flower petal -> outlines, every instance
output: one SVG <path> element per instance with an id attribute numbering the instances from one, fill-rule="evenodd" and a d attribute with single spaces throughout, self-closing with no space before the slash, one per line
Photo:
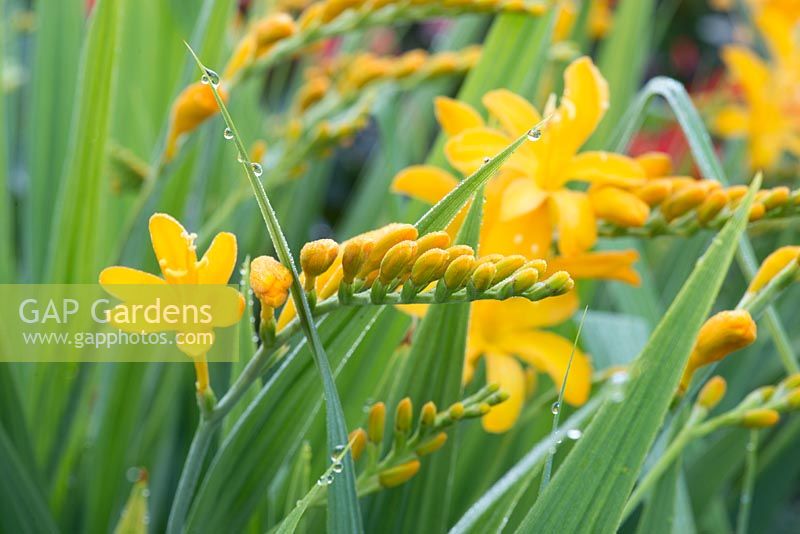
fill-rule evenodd
<path id="1" fill-rule="evenodd" d="M 470 345 L 483 353 L 496 352 L 494 348 L 512 343 L 515 336 L 521 332 L 559 324 L 573 316 L 579 304 L 576 292 L 570 292 L 564 295 L 535 302 L 520 297 L 516 297 L 502 301 L 485 300 L 472 303 L 471 308 L 470 336 Z"/>
<path id="2" fill-rule="evenodd" d="M 103 269 L 99 276 L 99 282 L 101 286 L 114 285 L 157 285 L 166 284 L 165 280 L 153 274 L 136 269 L 122 266 L 113 266 Z"/>
<path id="3" fill-rule="evenodd" d="M 507 255 L 514 254 L 520 254 L 531 259 L 548 256 L 551 247 L 553 231 L 550 215 L 550 210 L 547 203 L 542 204 L 536 209 L 513 219 L 504 220 L 499 216 L 500 209 L 499 202 L 494 202 L 487 200 L 486 211 L 482 228 L 479 251 L 483 255 L 498 253 Z"/>
<path id="4" fill-rule="evenodd" d="M 467 104 L 447 97 L 437 97 L 434 102 L 435 114 L 442 129 L 448 136 L 456 135 L 467 129 L 478 128 L 482 127 L 484 124 L 483 120 L 476 110 Z"/>
<path id="5" fill-rule="evenodd" d="M 437 167 L 430 165 L 418 165 L 409 167 L 399 172 L 395 177 L 391 186 L 391 191 L 403 194 L 430 204 L 435 204 L 458 184 L 458 180 L 451 174 Z"/>
<path id="6" fill-rule="evenodd" d="M 472 174 L 484 164 L 485 158 L 495 156 L 512 143 L 512 139 L 498 131 L 486 128 L 478 128 L 464 131 L 452 138 L 446 143 L 444 151 L 451 165 L 466 175 Z M 505 162 L 504 167 L 515 168 L 522 172 L 526 169 L 525 160 L 519 153 L 515 153 Z"/>
<path id="7" fill-rule="evenodd" d="M 506 133 L 515 138 L 520 136 L 541 121 L 541 116 L 534 106 L 529 103 L 526 99 L 506 89 L 498 89 L 487 93 L 482 97 L 482 102 L 492 116 L 497 119 Z"/>
<path id="8" fill-rule="evenodd" d="M 590 188 L 589 197 L 596 217 L 603 219 L 624 227 L 640 227 L 644 225 L 649 217 L 650 211 L 649 205 L 632 193 L 620 188 L 603 186 Z"/>
<path id="9" fill-rule="evenodd" d="M 588 151 L 577 155 L 572 159 L 566 171 L 568 178 L 595 183 L 600 183 L 625 187 L 640 185 L 646 177 L 645 172 L 641 165 L 634 159 L 623 155 L 600 151 Z"/>
<path id="10" fill-rule="evenodd" d="M 621 281 L 636 286 L 642 282 L 638 273 L 633 269 L 633 265 L 639 258 L 639 254 L 633 250 L 593 252 L 564 257 L 560 256 L 551 259 L 548 263 L 548 272 L 554 272 L 560 270 L 568 271 L 574 279 L 596 279 Z"/>
<path id="11" fill-rule="evenodd" d="M 519 417 L 525 397 L 525 376 L 521 364 L 512 356 L 496 354 L 487 354 L 485 358 L 487 374 L 487 383 L 497 383 L 502 390 L 509 393 L 509 398 L 504 402 L 493 407 L 482 419 L 483 428 L 488 432 L 501 433 L 510 429 Z"/>
<path id="12" fill-rule="evenodd" d="M 522 178 L 512 181 L 503 191 L 500 210 L 500 221 L 507 221 L 529 213 L 537 209 L 547 199 L 547 193 L 543 191 L 529 178 Z"/>
<path id="13" fill-rule="evenodd" d="M 726 137 L 741 136 L 747 133 L 750 122 L 750 117 L 748 112 L 744 108 L 737 106 L 726 106 L 720 110 L 714 118 L 713 125 L 713 129 L 721 135 Z"/>
<path id="14" fill-rule="evenodd" d="M 762 59 L 750 50 L 741 46 L 727 46 L 722 51 L 721 55 L 733 79 L 741 85 L 744 91 L 746 99 L 752 104 L 764 99 L 765 88 L 769 86 L 770 78 L 768 67 Z"/>
<path id="15" fill-rule="evenodd" d="M 559 132 L 559 143 L 564 153 L 575 154 L 593 132 L 604 115 L 609 103 L 609 90 L 607 82 L 589 57 L 584 56 L 572 62 L 566 69 L 564 75 L 565 88 L 559 109 L 561 122 L 557 124 Z"/>
<path id="16" fill-rule="evenodd" d="M 237 258 L 237 242 L 234 234 L 226 232 L 221 232 L 216 235 L 200 262 L 201 265 L 198 274 L 198 283 L 203 284 L 227 284 L 234 270 Z"/>
<path id="17" fill-rule="evenodd" d="M 190 269 L 190 262 L 196 262 L 196 253 L 189 246 L 189 236 L 184 227 L 172 216 L 162 213 L 156 213 L 149 219 L 149 230 L 154 251 L 163 272 L 167 268 L 178 271 Z"/>
<path id="18" fill-rule="evenodd" d="M 595 217 L 587 195 L 582 192 L 567 190 L 559 190 L 551 193 L 549 198 L 554 206 L 554 214 L 557 221 L 559 251 L 564 255 L 570 255 L 585 252 L 595 244 L 597 236 Z"/>
<path id="19" fill-rule="evenodd" d="M 635 158 L 644 171 L 647 178 L 659 178 L 667 176 L 672 173 L 672 161 L 668 153 L 657 151 L 651 151 L 640 155 Z"/>
<path id="20" fill-rule="evenodd" d="M 504 349 L 510 353 L 518 355 L 527 362 L 549 375 L 558 390 L 561 386 L 573 351 L 573 342 L 551 332 L 539 331 L 522 332 L 513 340 L 513 344 L 503 345 Z M 567 381 L 564 398 L 567 403 L 574 405 L 582 405 L 588 398 L 591 388 L 591 380 L 592 370 L 588 356 L 579 349 L 575 347 Z"/>

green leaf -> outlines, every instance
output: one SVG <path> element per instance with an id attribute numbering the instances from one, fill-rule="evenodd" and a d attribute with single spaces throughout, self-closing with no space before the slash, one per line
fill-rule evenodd
<path id="1" fill-rule="evenodd" d="M 124 0 L 101 0 L 93 7 L 90 25 L 82 53 L 80 74 L 74 107 L 75 111 L 69 133 L 70 142 L 51 227 L 48 281 L 57 282 L 89 282 L 95 279 L 107 256 L 107 251 L 103 250 L 106 197 L 110 190 L 104 174 L 115 83 L 118 67 L 118 47 Z"/>
<path id="2" fill-rule="evenodd" d="M 0 426 L 0 531 L 24 534 L 54 533 L 58 531 L 41 491 L 25 468 L 23 462 L 2 426 Z"/>
<path id="3" fill-rule="evenodd" d="M 130 495 L 119 520 L 114 530 L 114 534 L 147 534 L 149 521 L 148 506 L 148 502 L 149 490 L 146 476 L 136 481 L 131 490 Z"/>
<path id="4" fill-rule="evenodd" d="M 15 242 L 12 229 L 13 214 L 12 207 L 12 199 L 9 181 L 8 142 L 11 138 L 9 134 L 9 123 L 5 110 L 6 98 L 4 94 L 0 98 L 0 283 L 9 283 L 13 281 L 15 268 L 14 262 L 15 254 L 14 246 Z M 4 57 L 4 39 L 0 39 L 0 62 Z M 0 0 L 0 13 L 5 13 L 5 0 Z"/>
<path id="5" fill-rule="evenodd" d="M 315 326 L 308 301 L 304 292 L 286 239 L 262 183 L 254 170 L 247 151 L 232 119 L 214 84 L 211 83 L 215 98 L 227 126 L 233 133 L 233 137 L 239 157 L 254 193 L 271 240 L 281 263 L 291 271 L 293 281 L 290 290 L 300 324 L 309 343 L 316 366 L 322 378 L 324 395 L 327 405 L 327 416 L 328 446 L 332 452 L 336 447 L 347 443 L 348 434 L 342 406 L 331 371 L 329 362 Z M 344 459 L 343 481 L 332 487 L 328 493 L 328 529 L 331 533 L 356 534 L 363 531 L 363 527 L 355 487 L 355 475 L 352 457 L 348 454 Z M 208 70 L 192 52 L 201 71 L 204 75 Z"/>
<path id="6" fill-rule="evenodd" d="M 697 333 L 708 314 L 725 277 L 739 238 L 746 224 L 749 207 L 762 179 L 757 176 L 741 206 L 712 243 L 659 324 L 642 353 L 630 368 L 630 379 L 623 403 L 606 402 L 555 476 L 520 526 L 519 533 L 534 530 L 550 532 L 614 531 L 618 526 L 625 503 L 633 487 L 646 455 L 656 436 L 668 409 Z"/>

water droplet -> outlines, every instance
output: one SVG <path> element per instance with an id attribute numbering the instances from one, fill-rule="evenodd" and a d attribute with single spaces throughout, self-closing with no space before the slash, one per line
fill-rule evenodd
<path id="1" fill-rule="evenodd" d="M 300 506 L 302 504 L 302 500 L 298 499 L 296 502 L 296 506 Z"/>
<path id="2" fill-rule="evenodd" d="M 253 335 L 252 338 L 252 342 L 254 343 L 258 343 L 259 339 L 259 336 L 257 335 Z"/>
<path id="3" fill-rule="evenodd" d="M 201 83 L 206 84 L 210 84 L 215 87 L 219 86 L 220 80 L 219 75 L 214 71 L 210 69 L 206 68 L 204 73 L 201 77 Z"/>
<path id="4" fill-rule="evenodd" d="M 252 170 L 256 177 L 260 177 L 263 173 L 263 171 L 262 166 L 258 163 L 253 163 L 251 164 Z"/>
<path id="5" fill-rule="evenodd" d="M 325 486 L 329 484 L 328 481 L 327 477 L 326 475 L 322 475 L 317 481 L 317 485 L 320 486 Z"/>
<path id="6" fill-rule="evenodd" d="M 610 397 L 612 402 L 619 404 L 619 403 L 623 402 L 625 397 L 623 392 L 621 391 L 617 391 L 612 393 L 611 397 Z"/>
<path id="7" fill-rule="evenodd" d="M 749 443 L 746 444 L 746 451 L 751 452 L 755 451 L 756 449 L 756 447 L 754 443 L 749 442 Z"/>
<path id="8" fill-rule="evenodd" d="M 245 161 L 245 160 L 244 156 L 240 153 L 238 153 L 237 156 L 237 161 L 240 163 L 244 163 Z"/>
<path id="9" fill-rule="evenodd" d="M 560 405 L 558 401 L 555 401 L 551 406 L 551 413 L 554 415 L 556 415 L 560 413 Z"/>
<path id="10" fill-rule="evenodd" d="M 556 442 L 558 444 L 562 444 L 563 442 L 563 438 L 558 438 Z"/>
<path id="11" fill-rule="evenodd" d="M 142 490 L 142 495 L 144 498 L 148 498 L 150 495 L 150 490 L 146 488 Z"/>
<path id="12" fill-rule="evenodd" d="M 571 439 L 572 440 L 577 440 L 581 438 L 582 436 L 582 431 L 578 429 L 569 429 L 566 433 L 567 438 Z"/>
<path id="13" fill-rule="evenodd" d="M 629 377 L 627 371 L 620 371 L 613 374 L 610 379 L 611 383 L 615 385 L 623 385 L 628 381 Z"/>
<path id="14" fill-rule="evenodd" d="M 231 129 L 226 127 L 223 132 L 223 135 L 224 139 L 229 140 L 233 139 L 234 135 Z"/>
<path id="15" fill-rule="evenodd" d="M 145 525 L 149 525 L 150 521 L 151 521 L 150 516 L 149 514 L 145 514 L 142 519 L 143 524 Z"/>
<path id="16" fill-rule="evenodd" d="M 548 449 L 549 454 L 553 455 L 556 454 L 557 450 L 557 447 L 554 445 Z"/>
<path id="17" fill-rule="evenodd" d="M 338 445 L 333 448 L 333 451 L 331 455 L 331 461 L 335 463 L 339 461 L 341 458 L 344 452 L 346 447 L 343 445 Z"/>
<path id="18" fill-rule="evenodd" d="M 333 464 L 332 468 L 333 472 L 338 474 L 342 472 L 344 468 L 343 463 L 339 462 L 337 462 Z"/>
<path id="19" fill-rule="evenodd" d="M 484 165 L 489 163 L 491 160 L 492 159 L 488 157 L 484 157 L 483 159 L 483 163 Z"/>
<path id="20" fill-rule="evenodd" d="M 140 468 L 136 467 L 129 467 L 126 472 L 126 479 L 132 483 L 136 482 L 139 478 L 141 473 Z"/>
<path id="21" fill-rule="evenodd" d="M 537 141 L 541 138 L 542 134 L 541 130 L 537 128 L 536 128 L 529 130 L 527 133 L 527 139 L 532 142 L 536 142 Z"/>

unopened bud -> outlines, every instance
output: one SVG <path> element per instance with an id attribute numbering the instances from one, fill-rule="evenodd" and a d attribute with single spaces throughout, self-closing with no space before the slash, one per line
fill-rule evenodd
<path id="1" fill-rule="evenodd" d="M 766 210 L 765 206 L 760 202 L 754 202 L 750 207 L 748 214 L 748 221 L 753 222 L 759 220 L 765 216 Z"/>
<path id="2" fill-rule="evenodd" d="M 700 391 L 697 401 L 699 405 L 708 410 L 711 410 L 716 407 L 725 395 L 727 385 L 725 379 L 720 376 L 714 376 L 706 383 Z"/>
<path id="3" fill-rule="evenodd" d="M 800 246 L 786 246 L 778 249 L 769 255 L 762 263 L 747 289 L 747 293 L 754 293 L 759 291 L 769 283 L 774 277 L 791 263 L 800 261 Z"/>
<path id="4" fill-rule="evenodd" d="M 302 270 L 306 276 L 307 284 L 309 279 L 312 280 L 311 285 L 313 289 L 313 279 L 323 274 L 331 267 L 337 256 L 339 251 L 339 244 L 330 239 L 322 239 L 307 243 L 302 247 L 300 255 L 300 262 Z"/>
<path id="5" fill-rule="evenodd" d="M 648 178 L 658 178 L 670 175 L 672 172 L 672 162 L 670 157 L 667 153 L 656 151 L 652 151 L 643 154 L 635 158 L 637 162 L 643 169 Z"/>
<path id="6" fill-rule="evenodd" d="M 509 277 L 524 265 L 528 261 L 523 255 L 512 255 L 504 257 L 495 263 L 496 271 L 492 281 L 492 285 L 495 285 Z"/>
<path id="7" fill-rule="evenodd" d="M 452 261 L 456 258 L 465 255 L 474 257 L 475 253 L 472 247 L 465 245 L 455 245 L 448 248 L 447 251 L 449 255 L 450 261 Z"/>
<path id="8" fill-rule="evenodd" d="M 781 383 L 782 386 L 787 389 L 794 389 L 800 387 L 800 372 L 794 373 L 786 377 Z"/>
<path id="9" fill-rule="evenodd" d="M 448 414 L 450 418 L 451 418 L 455 421 L 462 419 L 464 416 L 465 410 L 464 406 L 461 402 L 457 402 L 450 406 L 448 410 Z"/>
<path id="10" fill-rule="evenodd" d="M 538 282 L 539 274 L 537 270 L 530 268 L 524 268 L 515 273 L 509 285 L 512 295 L 518 295 L 526 291 Z"/>
<path id="11" fill-rule="evenodd" d="M 428 233 L 417 240 L 419 254 L 423 254 L 429 250 L 434 249 L 447 249 L 450 245 L 451 239 L 448 233 L 443 231 Z"/>
<path id="12" fill-rule="evenodd" d="M 673 191 L 673 185 L 670 179 L 654 179 L 640 186 L 633 190 L 633 194 L 651 207 L 659 205 L 668 198 Z"/>
<path id="13" fill-rule="evenodd" d="M 267 256 L 259 256 L 252 260 L 250 268 L 250 286 L 262 305 L 273 309 L 278 308 L 286 302 L 292 282 L 292 276 L 290 271 L 274 258 Z"/>
<path id="14" fill-rule="evenodd" d="M 542 259 L 535 259 L 527 262 L 524 266 L 524 268 L 532 268 L 538 272 L 540 279 L 543 274 L 545 274 L 547 270 L 547 262 Z"/>
<path id="15" fill-rule="evenodd" d="M 388 250 L 380 264 L 379 277 L 380 281 L 384 284 L 388 284 L 399 277 L 402 273 L 408 269 L 409 265 L 416 255 L 417 251 L 417 242 L 408 240 L 398 243 Z"/>
<path id="16" fill-rule="evenodd" d="M 484 262 L 475 268 L 472 274 L 471 280 L 472 284 L 479 293 L 485 291 L 491 287 L 497 271 L 494 263 L 490 262 Z"/>
<path id="17" fill-rule="evenodd" d="M 550 289 L 553 295 L 559 295 L 564 294 L 572 290 L 575 284 L 574 281 L 566 271 L 558 271 L 543 281 Z"/>
<path id="18" fill-rule="evenodd" d="M 447 440 L 447 435 L 445 432 L 441 432 L 415 449 L 415 453 L 419 456 L 423 456 L 428 455 L 440 449 L 444 445 Z"/>
<path id="19" fill-rule="evenodd" d="M 374 247 L 374 243 L 366 238 L 360 237 L 348 241 L 344 246 L 342 257 L 343 281 L 348 284 L 352 284 L 355 278 L 367 262 Z"/>
<path id="20" fill-rule="evenodd" d="M 481 402 L 481 403 L 474 405 L 465 408 L 463 418 L 476 418 L 481 417 L 485 415 L 490 412 L 491 406 L 486 402 Z"/>
<path id="21" fill-rule="evenodd" d="M 800 388 L 795 388 L 790 391 L 786 396 L 786 400 L 787 404 L 791 409 L 795 410 L 800 408 Z"/>
<path id="22" fill-rule="evenodd" d="M 736 185 L 728 188 L 724 190 L 732 207 L 736 207 L 741 200 L 745 197 L 748 191 L 748 187 L 743 185 Z"/>
<path id="23" fill-rule="evenodd" d="M 412 268 L 411 275 L 412 282 L 419 288 L 425 287 L 431 282 L 440 278 L 444 275 L 447 267 L 449 257 L 447 252 L 440 248 L 433 248 L 422 254 L 418 257 Z"/>
<path id="24" fill-rule="evenodd" d="M 290 15 L 283 13 L 276 13 L 257 22 L 252 30 L 255 36 L 257 45 L 256 55 L 261 55 L 273 44 L 294 34 L 297 30 L 297 25 Z"/>
<path id="25" fill-rule="evenodd" d="M 784 186 L 780 186 L 767 191 L 761 200 L 767 211 L 787 204 L 790 198 L 791 192 L 789 188 Z"/>
<path id="26" fill-rule="evenodd" d="M 743 414 L 741 422 L 742 425 L 747 428 L 764 428 L 773 426 L 779 422 L 780 418 L 780 414 L 776 410 L 760 408 L 748 410 Z"/>
<path id="27" fill-rule="evenodd" d="M 378 475 L 378 480 L 381 486 L 385 488 L 390 488 L 398 486 L 406 482 L 414 476 L 419 470 L 421 464 L 419 460 L 412 460 L 398 466 L 381 471 Z"/>
<path id="28" fill-rule="evenodd" d="M 476 262 L 475 258 L 471 255 L 462 255 L 451 260 L 444 274 L 444 282 L 448 290 L 455 291 L 465 286 L 475 268 Z"/>
<path id="29" fill-rule="evenodd" d="M 378 402 L 371 407 L 368 418 L 367 434 L 370 442 L 374 443 L 378 443 L 382 442 L 384 434 L 386 408 L 384 402 Z"/>
<path id="30" fill-rule="evenodd" d="M 707 224 L 717 216 L 727 204 L 728 198 L 724 191 L 718 190 L 708 195 L 708 196 L 697 209 L 697 216 L 698 222 L 702 225 Z"/>
<path id="31" fill-rule="evenodd" d="M 417 239 L 418 231 L 413 225 L 401 223 L 392 223 L 374 232 L 370 233 L 372 238 L 375 240 L 375 244 L 369 256 L 369 259 L 359 274 L 363 277 L 370 272 L 378 269 L 384 257 L 390 249 L 400 242 L 409 240 L 412 241 Z"/>
<path id="32" fill-rule="evenodd" d="M 672 195 L 662 203 L 660 209 L 666 220 L 671 221 L 687 213 L 699 205 L 705 200 L 707 193 L 705 185 L 697 184 L 688 185 Z"/>
<path id="33" fill-rule="evenodd" d="M 589 198 L 596 216 L 600 218 L 622 227 L 640 227 L 645 224 L 650 214 L 650 208 L 648 204 L 633 193 L 614 187 L 590 188 Z"/>
<path id="34" fill-rule="evenodd" d="M 430 401 L 423 405 L 420 416 L 420 424 L 424 427 L 429 427 L 434 424 L 437 413 L 436 404 Z"/>
<path id="35" fill-rule="evenodd" d="M 731 353 L 748 346 L 756 339 L 757 327 L 749 313 L 745 310 L 721 311 L 707 320 L 700 330 L 681 382 L 681 388 L 685 391 L 695 370 L 699 368 L 722 359 Z"/>
<path id="36" fill-rule="evenodd" d="M 395 431 L 402 433 L 408 433 L 411 428 L 413 413 L 412 415 L 413 407 L 412 400 L 408 397 L 406 397 L 398 403 L 395 416 Z"/>
<path id="37" fill-rule="evenodd" d="M 495 264 L 506 257 L 502 254 L 494 253 L 496 254 L 491 254 L 483 256 L 477 259 L 477 265 L 481 265 L 485 263 L 490 263 Z"/>
<path id="38" fill-rule="evenodd" d="M 349 434 L 349 438 L 348 440 L 351 445 L 350 451 L 354 461 L 357 461 L 361 456 L 366 446 L 367 440 L 367 434 L 365 430 L 361 428 L 357 428 Z"/>

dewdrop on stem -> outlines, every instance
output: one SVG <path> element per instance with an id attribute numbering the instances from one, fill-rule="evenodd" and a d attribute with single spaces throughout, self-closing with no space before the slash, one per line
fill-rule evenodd
<path id="1" fill-rule="evenodd" d="M 223 132 L 223 136 L 225 140 L 229 140 L 233 139 L 234 136 L 232 131 L 230 128 L 226 127 Z"/>
<path id="2" fill-rule="evenodd" d="M 205 67 L 205 73 L 201 77 L 201 82 L 204 84 L 210 84 L 214 87 L 218 86 L 220 82 L 220 76 L 214 71 Z"/>
<path id="3" fill-rule="evenodd" d="M 256 177 L 260 177 L 263 173 L 263 171 L 262 167 L 259 163 L 253 162 L 251 166 L 253 173 Z"/>
<path id="4" fill-rule="evenodd" d="M 538 128 L 534 128 L 527 131 L 527 139 L 532 142 L 536 142 L 537 141 L 541 138 L 542 134 L 541 130 Z"/>

